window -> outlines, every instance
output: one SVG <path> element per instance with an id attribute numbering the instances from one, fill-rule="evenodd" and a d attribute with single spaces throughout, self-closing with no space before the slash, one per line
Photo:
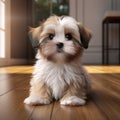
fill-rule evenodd
<path id="1" fill-rule="evenodd" d="M 5 56 L 5 0 L 0 0 L 0 58 L 4 58 Z"/>
<path id="2" fill-rule="evenodd" d="M 69 0 L 34 0 L 34 22 L 35 26 L 37 26 L 41 20 L 45 19 L 51 15 L 51 14 L 55 14 L 60 16 L 61 15 L 69 15 Z"/>

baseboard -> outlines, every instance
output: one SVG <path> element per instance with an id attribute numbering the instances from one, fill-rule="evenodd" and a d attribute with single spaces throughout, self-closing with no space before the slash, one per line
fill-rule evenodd
<path id="1" fill-rule="evenodd" d="M 28 64 L 28 60 L 26 59 L 13 59 L 1 58 L 0 61 L 0 67 L 5 66 L 19 65 L 24 65 Z"/>
<path id="2" fill-rule="evenodd" d="M 34 65 L 36 61 L 35 59 L 31 59 L 29 60 L 28 61 L 29 66 L 30 65 Z"/>

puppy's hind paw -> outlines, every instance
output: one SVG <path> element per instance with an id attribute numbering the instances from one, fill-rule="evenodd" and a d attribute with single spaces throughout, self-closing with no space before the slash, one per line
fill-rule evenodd
<path id="1" fill-rule="evenodd" d="M 24 100 L 25 105 L 26 104 L 33 105 L 37 105 L 50 104 L 50 100 L 45 98 L 41 98 L 36 96 L 30 96 Z"/>
<path id="2" fill-rule="evenodd" d="M 74 106 L 81 105 L 85 105 L 86 101 L 85 100 L 80 98 L 76 96 L 71 96 L 63 100 L 61 100 L 60 104 L 63 105 L 70 105 Z"/>

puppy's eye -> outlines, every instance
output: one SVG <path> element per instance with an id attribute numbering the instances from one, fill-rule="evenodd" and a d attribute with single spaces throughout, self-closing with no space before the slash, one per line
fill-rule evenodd
<path id="1" fill-rule="evenodd" d="M 53 40 L 54 36 L 54 34 L 49 34 L 49 39 L 52 40 Z"/>
<path id="2" fill-rule="evenodd" d="M 69 33 L 65 35 L 65 38 L 69 39 L 67 40 L 72 40 L 73 36 Z"/>

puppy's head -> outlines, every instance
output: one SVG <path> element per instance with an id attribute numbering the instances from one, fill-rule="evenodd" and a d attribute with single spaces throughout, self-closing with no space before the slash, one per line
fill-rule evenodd
<path id="1" fill-rule="evenodd" d="M 38 27 L 36 28 L 31 28 L 29 32 L 30 35 L 32 35 L 32 39 L 40 41 L 39 42 L 39 47 L 40 53 L 43 58 L 53 62 L 69 62 L 74 60 L 81 56 L 81 54 L 83 50 L 83 48 L 88 48 L 88 44 L 91 37 L 91 36 L 90 32 L 86 29 L 79 23 L 73 18 L 68 16 L 62 16 L 60 17 L 56 16 L 52 16 L 50 17 Z"/>

